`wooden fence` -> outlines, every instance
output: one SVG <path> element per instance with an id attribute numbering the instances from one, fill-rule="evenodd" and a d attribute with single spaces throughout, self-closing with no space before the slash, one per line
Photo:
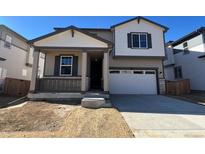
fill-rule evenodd
<path id="1" fill-rule="evenodd" d="M 4 94 L 11 96 L 26 96 L 28 93 L 30 85 L 30 81 L 26 80 L 23 80 L 11 78 L 6 78 L 4 84 L 4 91 L 3 89 Z"/>
<path id="2" fill-rule="evenodd" d="M 190 81 L 187 79 L 183 80 L 171 81 L 166 81 L 166 92 L 167 94 L 176 95 L 180 95 L 190 93 Z"/>

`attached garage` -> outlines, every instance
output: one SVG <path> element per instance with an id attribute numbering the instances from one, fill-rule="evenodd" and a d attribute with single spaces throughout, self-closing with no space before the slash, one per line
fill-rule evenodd
<path id="1" fill-rule="evenodd" d="M 122 70 L 114 69 L 109 71 L 109 85 L 110 93 L 113 94 L 157 94 L 157 85 L 156 74 L 156 70 L 134 70 L 124 69 Z"/>

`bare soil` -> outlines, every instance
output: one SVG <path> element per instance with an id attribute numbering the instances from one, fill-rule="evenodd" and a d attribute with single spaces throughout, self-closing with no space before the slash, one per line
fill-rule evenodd
<path id="1" fill-rule="evenodd" d="M 52 104 L 45 102 L 28 102 L 24 105 L 15 107 L 0 109 L 0 137 L 134 137 L 133 134 L 129 128 L 119 112 L 115 109 L 88 109 L 77 106 L 70 105 Z"/>

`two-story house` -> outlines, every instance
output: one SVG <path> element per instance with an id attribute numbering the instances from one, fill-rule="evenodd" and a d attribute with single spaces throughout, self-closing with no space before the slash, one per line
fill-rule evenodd
<path id="1" fill-rule="evenodd" d="M 190 80 L 190 84 L 191 90 L 197 90 L 204 91 L 205 89 L 205 84 L 204 80 L 205 76 L 205 69 L 204 71 L 205 65 L 205 28 L 203 27 L 202 27 L 198 29 L 175 41 L 174 41 L 167 43 L 166 52 L 166 59 L 164 62 L 165 72 L 165 76 L 166 80 L 173 80 L 188 79 Z"/>
<path id="2" fill-rule="evenodd" d="M 11 29 L 4 25 L 0 25 L 0 91 L 4 90 L 3 89 L 3 84 L 6 77 L 11 78 L 23 80 L 31 80 L 32 69 L 33 59 L 33 48 L 28 44 L 28 40 L 22 36 Z M 41 69 L 40 68 L 38 69 L 42 72 L 44 71 L 40 70 L 44 67 L 43 66 L 42 63 L 44 59 L 40 57 L 40 63 Z M 43 74 L 41 73 L 39 72 L 39 74 Z"/>
<path id="3" fill-rule="evenodd" d="M 159 24 L 142 17 L 137 17 L 115 25 L 108 29 L 90 28 L 78 28 L 74 26 L 70 26 L 65 28 L 54 28 L 53 32 L 29 41 L 32 46 L 34 46 L 34 56 L 32 78 L 29 97 L 33 99 L 58 98 L 78 98 L 89 92 L 97 92 L 105 94 L 163 94 L 165 91 L 165 83 L 163 67 L 163 58 L 165 57 L 164 34 L 168 29 L 168 28 Z M 45 63 L 43 76 L 39 78 L 37 75 L 38 58 L 40 53 L 45 53 Z"/>

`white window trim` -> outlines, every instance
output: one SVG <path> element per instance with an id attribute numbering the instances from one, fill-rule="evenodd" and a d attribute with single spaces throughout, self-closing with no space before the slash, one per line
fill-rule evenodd
<path id="1" fill-rule="evenodd" d="M 132 48 L 135 49 L 148 49 L 148 37 L 147 33 L 142 33 L 144 32 L 140 33 L 142 32 L 139 32 L 135 33 L 131 33 L 131 38 Z M 139 39 L 139 47 L 134 47 L 133 44 L 133 35 L 138 35 Z M 142 37 L 139 35 L 146 35 L 146 47 L 141 47 L 140 37 Z"/>
<path id="2" fill-rule="evenodd" d="M 73 56 L 60 56 L 60 76 L 72 76 L 73 60 Z M 71 73 L 69 74 L 62 74 L 61 71 L 61 67 L 64 66 L 71 66 Z M 71 59 L 71 65 L 62 65 L 62 58 L 64 57 L 70 57 Z"/>

